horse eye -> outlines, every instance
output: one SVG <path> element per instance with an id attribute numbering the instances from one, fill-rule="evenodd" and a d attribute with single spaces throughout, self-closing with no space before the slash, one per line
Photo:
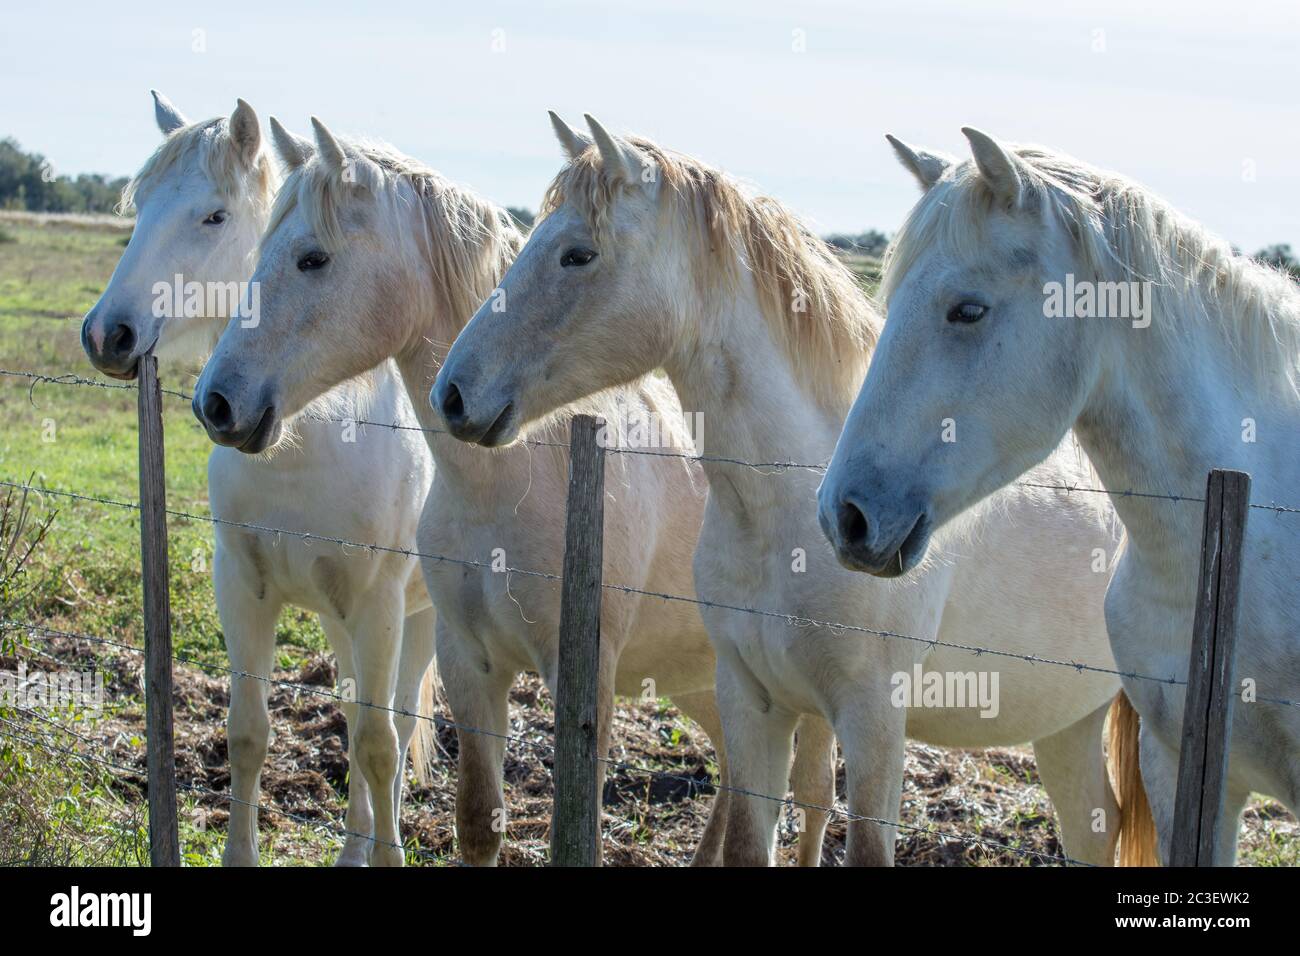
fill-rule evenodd
<path id="1" fill-rule="evenodd" d="M 206 225 L 221 225 L 228 217 L 228 213 L 222 209 L 218 209 L 210 214 L 202 223 Z"/>
<path id="2" fill-rule="evenodd" d="M 582 266 L 591 262 L 598 255 L 595 251 L 579 248 L 568 249 L 562 256 L 560 263 L 561 267 Z"/>
<path id="3" fill-rule="evenodd" d="M 329 257 L 321 252 L 310 252 L 301 257 L 297 263 L 297 268 L 301 271 L 311 271 L 323 268 L 329 261 Z"/>
<path id="4" fill-rule="evenodd" d="M 964 302 L 950 309 L 946 320 L 953 323 L 960 323 L 971 324 L 979 321 L 988 311 L 986 306 L 971 302 Z"/>

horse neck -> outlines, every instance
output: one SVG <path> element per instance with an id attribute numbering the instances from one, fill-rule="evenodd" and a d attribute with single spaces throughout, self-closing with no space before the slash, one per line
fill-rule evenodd
<path id="1" fill-rule="evenodd" d="M 525 504 L 531 492 L 534 501 L 546 499 L 534 490 L 535 480 L 539 488 L 546 449 L 535 449 L 522 444 L 503 449 L 487 449 L 463 442 L 450 435 L 429 400 L 429 392 L 446 353 L 446 347 L 426 342 L 421 346 L 408 348 L 396 357 L 398 373 L 434 461 L 435 483 L 452 489 L 451 498 L 462 511 L 475 510 L 490 521 L 505 507 L 516 509 Z"/>
<path id="2" fill-rule="evenodd" d="M 836 403 L 818 402 L 811 383 L 801 382 L 791 359 L 775 339 L 763 314 L 752 277 L 746 272 L 739 295 L 721 298 L 717 313 L 700 317 L 697 331 L 676 337 L 678 343 L 665 368 L 681 400 L 684 414 L 702 413 L 702 431 L 697 450 L 706 458 L 723 457 L 754 463 L 787 462 L 822 464 L 829 460 L 853 394 L 842 394 Z M 794 469 L 774 480 L 770 468 L 756 469 L 705 460 L 704 467 L 712 487 L 722 480 L 739 494 L 748 509 L 764 502 L 777 504 L 784 495 L 814 491 L 821 478 L 818 472 Z"/>
<path id="3" fill-rule="evenodd" d="M 1170 321 L 1185 321 L 1186 328 L 1170 331 L 1107 328 L 1101 374 L 1074 428 L 1109 491 L 1128 532 L 1129 547 L 1146 572 L 1180 594 L 1196 576 L 1203 509 L 1194 503 L 1123 495 L 1123 491 L 1152 492 L 1182 497 L 1204 498 L 1208 472 L 1214 468 L 1236 468 L 1253 474 L 1252 501 L 1287 501 L 1298 477 L 1294 449 L 1285 447 L 1300 428 L 1300 401 L 1279 397 L 1276 388 L 1248 371 L 1228 336 L 1227 326 L 1234 318 L 1212 312 L 1206 320 L 1183 318 L 1169 310 Z M 1254 421 L 1256 441 L 1244 441 L 1247 419 Z"/>
<path id="4" fill-rule="evenodd" d="M 494 453 L 460 441 L 448 434 L 440 417 L 429 401 L 429 393 L 450 346 L 471 316 L 445 315 L 433 304 L 452 300 L 443 290 L 434 288 L 435 277 L 430 266 L 417 279 L 424 284 L 422 294 L 410 297 L 407 301 L 422 302 L 411 323 L 412 330 L 407 340 L 394 357 L 403 384 L 434 459 L 439 480 L 455 483 L 469 493 L 493 487 L 493 481 L 503 474 L 502 462 L 517 457 L 517 450 Z M 502 269 L 492 280 L 498 284 L 504 273 Z"/>

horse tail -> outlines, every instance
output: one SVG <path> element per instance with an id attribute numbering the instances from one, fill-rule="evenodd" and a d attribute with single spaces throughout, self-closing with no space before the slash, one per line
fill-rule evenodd
<path id="1" fill-rule="evenodd" d="M 1156 831 L 1140 768 L 1138 735 L 1140 726 L 1139 715 L 1124 691 L 1120 690 L 1112 701 L 1109 712 L 1109 738 L 1107 752 L 1112 777 L 1116 783 L 1120 819 L 1116 834 L 1119 850 L 1119 865 L 1124 866 L 1155 866 L 1159 863 L 1156 853 Z"/>
<path id="2" fill-rule="evenodd" d="M 418 715 L 410 746 L 411 756 L 416 781 L 423 786 L 429 786 L 433 780 L 432 766 L 436 745 L 435 724 L 433 718 L 435 710 L 435 683 L 436 679 L 435 662 L 431 660 L 423 675 L 420 683 L 417 710 Z"/>

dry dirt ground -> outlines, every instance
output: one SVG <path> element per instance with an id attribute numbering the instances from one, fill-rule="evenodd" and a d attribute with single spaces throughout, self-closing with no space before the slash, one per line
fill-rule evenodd
<path id="1" fill-rule="evenodd" d="M 979 752 L 950 751 L 913 743 L 909 744 L 901 821 L 914 827 L 980 838 L 1015 850 L 944 838 L 932 832 L 904 831 L 897 841 L 897 862 L 902 865 L 1044 865 L 1063 853 L 1050 804 L 1038 781 L 1030 749 L 1010 748 Z M 713 792 L 708 782 L 715 769 L 706 736 L 669 706 L 621 702 L 616 715 L 614 761 L 661 772 L 657 775 L 612 768 L 606 783 L 603 846 L 606 865 L 674 866 L 687 864 L 707 818 Z M 331 694 L 335 675 L 331 658 L 314 654 L 299 670 L 277 672 L 276 679 L 317 689 L 321 693 L 278 685 L 271 692 L 273 740 L 262 782 L 262 805 L 280 812 L 261 814 L 263 862 L 321 864 L 331 840 L 307 842 L 282 839 L 288 829 L 340 827 L 348 776 L 345 721 Z M 510 733 L 520 739 L 508 745 L 505 768 L 508 821 L 501 864 L 518 866 L 546 864 L 551 791 L 549 746 L 554 732 L 549 697 L 536 677 L 518 681 L 511 697 Z M 230 792 L 224 723 L 228 701 L 228 676 L 177 664 L 174 702 L 178 780 L 220 794 Z M 439 725 L 432 783 L 411 788 L 402 811 L 402 833 L 412 862 L 455 864 L 454 815 L 456 731 Z M 134 702 L 97 725 L 92 735 L 115 763 L 142 769 L 143 712 Z M 64 662 L 96 663 L 110 686 L 140 687 L 139 658 L 132 654 L 57 642 L 51 648 Z M 1298 827 L 1277 804 L 1255 804 L 1247 814 L 1242 854 L 1263 841 L 1294 840 Z M 186 812 L 203 816 L 204 826 L 223 834 L 229 805 L 218 795 L 201 794 Z M 822 856 L 823 865 L 836 865 L 844 859 L 845 820 L 837 815 L 829 825 Z M 792 813 L 782 813 L 780 862 L 793 863 L 797 836 Z M 121 778 L 118 784 L 128 802 L 141 802 L 140 782 Z M 843 793 L 843 764 L 836 789 Z"/>

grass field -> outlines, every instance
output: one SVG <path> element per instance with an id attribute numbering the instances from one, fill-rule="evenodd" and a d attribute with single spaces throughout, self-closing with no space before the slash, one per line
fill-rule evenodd
<path id="1" fill-rule="evenodd" d="M 80 319 L 100 294 L 129 234 L 109 219 L 93 222 L 5 216 L 0 221 L 0 370 L 92 377 L 78 339 Z M 148 860 L 139 782 L 0 735 L 0 862 L 135 863 Z M 73 387 L 0 374 L 0 479 L 133 502 L 137 496 L 135 393 L 130 389 Z M 3 614 L 137 646 L 142 643 L 138 521 L 131 510 L 53 499 L 35 503 L 38 514 L 57 513 L 30 573 L 34 593 Z M 974 755 L 912 745 L 909 749 L 904 821 L 970 833 L 1032 851 L 1060 853 L 1051 808 L 1037 782 L 1030 751 L 1018 747 Z M 341 822 L 347 775 L 342 717 L 331 702 L 279 689 L 271 696 L 275 738 L 263 783 L 264 802 L 320 825 L 300 825 L 263 813 L 263 862 L 315 864 L 331 860 L 339 840 L 323 827 Z M 88 649 L 74 641 L 43 642 L 12 631 L 0 646 L 0 670 L 42 666 L 94 667 L 105 674 L 108 706 L 102 718 L 75 723 L 71 714 L 55 715 L 62 728 L 27 721 L 23 732 L 62 748 L 89 751 L 77 734 L 129 769 L 143 766 L 139 659 L 130 653 Z M 619 773 L 606 786 L 606 859 L 614 864 L 684 863 L 703 825 L 709 800 L 690 787 Z M 169 530 L 173 630 L 176 653 L 214 667 L 226 662 L 210 581 L 212 537 L 209 524 L 172 519 Z M 220 673 L 178 665 L 176 701 L 178 768 L 181 778 L 221 792 L 228 786 L 223 725 L 227 690 Z M 667 705 L 623 703 L 617 721 L 615 758 L 701 780 L 714 768 L 704 736 Z M 550 782 L 545 762 L 512 752 L 506 772 L 510 819 L 504 863 L 533 864 L 545 861 Z M 402 821 L 412 860 L 454 861 L 452 826 L 455 738 L 443 730 L 434 785 L 415 789 Z M 207 440 L 184 400 L 164 396 L 169 507 L 205 515 Z M 279 623 L 280 676 L 328 689 L 334 679 L 322 633 L 312 615 L 288 609 Z M 1242 862 L 1266 865 L 1300 864 L 1296 821 L 1274 804 L 1259 801 L 1249 810 Z M 226 810 L 219 799 L 183 792 L 182 843 L 187 864 L 219 862 Z M 1022 855 L 966 847 L 915 834 L 899 838 L 899 861 L 905 863 L 1024 864 Z M 536 679 L 521 682 L 512 697 L 512 732 L 544 742 L 551 728 L 550 704 Z M 838 819 L 828 833 L 825 861 L 842 859 L 844 826 Z M 196 370 L 164 369 L 164 386 L 190 391 Z M 879 263 L 866 259 L 850 262 L 866 285 L 874 284 Z M 22 722 L 0 702 L 0 734 Z M 790 859 L 795 835 L 783 830 L 782 856 Z"/>
<path id="2" fill-rule="evenodd" d="M 93 376 L 79 344 L 80 317 L 97 301 L 130 232 L 106 219 L 88 223 L 56 218 L 20 217 L 0 222 L 0 369 L 53 375 Z M 0 479 L 125 501 L 137 499 L 135 391 L 70 387 L 0 374 Z M 138 645 L 142 642 L 138 519 L 132 510 L 50 498 L 37 509 L 58 512 L 39 562 L 48 586 L 25 608 L 8 611 L 11 616 Z M 208 524 L 173 520 L 169 532 L 172 613 L 176 654 L 207 662 L 226 662 L 210 579 L 212 535 Z M 169 397 L 165 403 L 166 459 L 169 507 L 201 514 L 207 512 L 206 461 L 209 445 L 185 401 Z M 305 656 L 325 650 L 324 638 L 314 617 L 295 610 L 283 615 L 278 634 L 282 666 L 297 667 Z M 129 720 L 139 706 L 138 694 L 109 694 L 116 712 Z M 186 390 L 195 375 L 170 371 L 164 384 Z"/>

